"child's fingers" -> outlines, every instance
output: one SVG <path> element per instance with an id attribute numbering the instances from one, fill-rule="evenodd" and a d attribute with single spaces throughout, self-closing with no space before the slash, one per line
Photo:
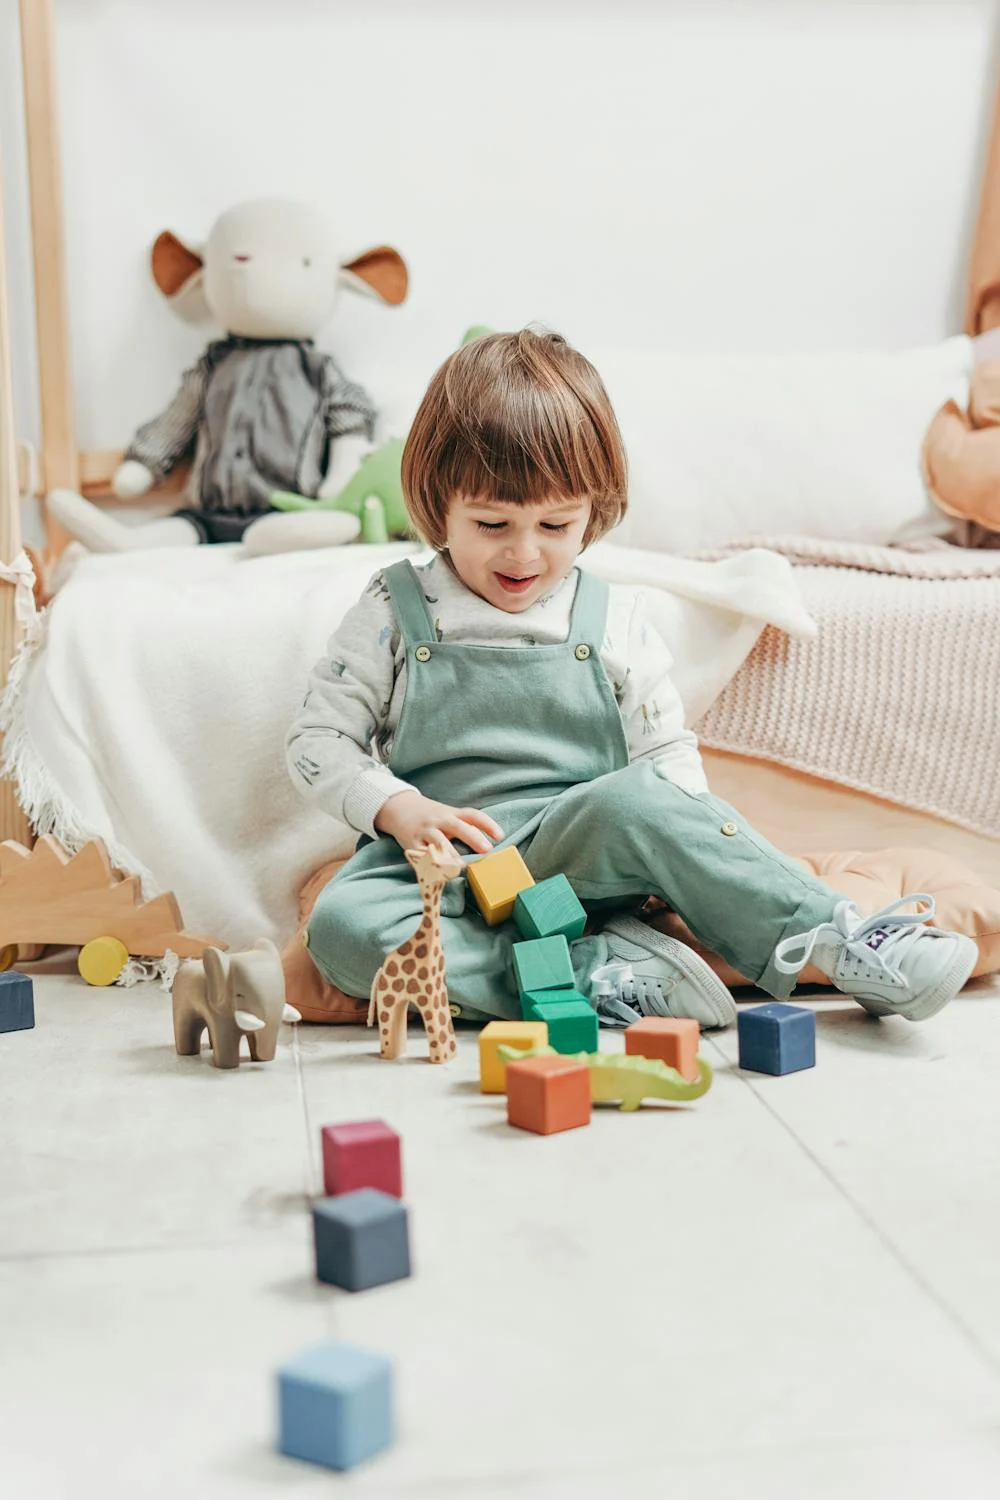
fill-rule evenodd
<path id="1" fill-rule="evenodd" d="M 461 857 L 450 841 L 440 829 L 433 829 L 427 841 L 432 842 L 438 853 L 446 859 L 453 859 L 460 862 Z"/>
<path id="2" fill-rule="evenodd" d="M 505 837 L 505 831 L 489 815 L 480 809 L 470 808 L 462 808 L 458 810 L 460 817 L 482 829 L 494 839 L 501 839 Z"/>
<path id="3" fill-rule="evenodd" d="M 448 833 L 454 838 L 458 838 L 473 851 L 486 854 L 491 852 L 492 846 L 489 839 L 471 822 L 466 820 L 459 815 L 445 825 Z"/>

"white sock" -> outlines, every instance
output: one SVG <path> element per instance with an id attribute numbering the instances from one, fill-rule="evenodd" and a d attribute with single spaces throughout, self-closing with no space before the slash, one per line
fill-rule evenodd
<path id="1" fill-rule="evenodd" d="M 46 498 L 46 504 L 53 517 L 92 552 L 107 553 L 144 549 L 150 547 L 196 545 L 200 539 L 196 528 L 184 517 L 171 517 L 134 526 L 125 525 L 75 492 L 56 488 Z"/>
<path id="2" fill-rule="evenodd" d="M 190 520 L 181 516 L 172 516 L 144 523 L 139 526 L 125 528 L 129 533 L 130 541 L 126 544 L 129 550 L 151 547 L 159 548 L 200 545 L 201 539 L 198 530 Z"/>
<path id="3" fill-rule="evenodd" d="M 361 522 L 351 513 L 324 511 L 267 514 L 251 524 L 243 535 L 243 546 L 247 554 L 257 556 L 342 545 L 353 541 L 361 529 Z"/>

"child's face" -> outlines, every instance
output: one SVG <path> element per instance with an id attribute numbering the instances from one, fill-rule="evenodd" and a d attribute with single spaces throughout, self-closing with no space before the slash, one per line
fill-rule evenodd
<path id="1" fill-rule="evenodd" d="M 456 497 L 449 506 L 446 522 L 446 541 L 452 564 L 465 586 L 496 607 L 510 613 L 523 612 L 566 577 L 580 552 L 591 511 L 591 500 L 556 498 L 532 504 L 507 503 Z"/>

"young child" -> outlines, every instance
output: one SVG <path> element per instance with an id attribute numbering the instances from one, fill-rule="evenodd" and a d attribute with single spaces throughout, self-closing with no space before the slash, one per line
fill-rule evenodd
<path id="1" fill-rule="evenodd" d="M 809 959 L 869 1012 L 923 1020 L 941 1009 L 965 985 L 978 953 L 970 938 L 929 928 L 933 899 L 913 895 L 868 918 L 770 845 L 708 789 L 694 734 L 686 729 L 666 645 L 644 618 L 640 597 L 575 566 L 579 553 L 618 523 L 626 509 L 626 461 L 616 417 L 596 369 L 558 335 L 525 331 L 481 337 L 453 354 L 435 374 L 416 415 L 403 456 L 403 486 L 413 523 L 436 555 L 421 568 L 404 559 L 376 575 L 330 641 L 286 740 L 289 771 L 303 795 L 362 834 L 357 851 L 319 895 L 305 937 L 319 972 L 346 993 L 366 998 L 382 959 L 414 931 L 421 913 L 420 891 L 402 851 L 420 844 L 464 844 L 474 857 L 512 843 L 538 881 L 562 872 L 586 906 L 625 908 L 655 894 L 680 915 L 700 940 L 770 995 L 785 998 Z M 570 943 L 575 981 L 607 1024 L 626 1025 L 647 1013 L 694 1017 L 705 1028 L 729 1025 L 737 1013 L 728 989 L 693 951 L 629 915 L 615 915 L 600 932 Z M 459 878 L 443 891 L 441 927 L 452 1011 L 472 1019 L 519 1017 L 511 924 L 487 927 Z M 921 915 L 899 913 L 912 900 L 928 903 Z"/>

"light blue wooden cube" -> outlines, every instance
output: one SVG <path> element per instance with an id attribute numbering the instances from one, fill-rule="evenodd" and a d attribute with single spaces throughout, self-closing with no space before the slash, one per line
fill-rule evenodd
<path id="1" fill-rule="evenodd" d="M 391 1363 L 383 1356 L 345 1343 L 325 1342 L 292 1358 L 278 1370 L 279 1451 L 286 1455 L 337 1470 L 349 1470 L 389 1446 L 393 1437 L 393 1384 Z"/>

